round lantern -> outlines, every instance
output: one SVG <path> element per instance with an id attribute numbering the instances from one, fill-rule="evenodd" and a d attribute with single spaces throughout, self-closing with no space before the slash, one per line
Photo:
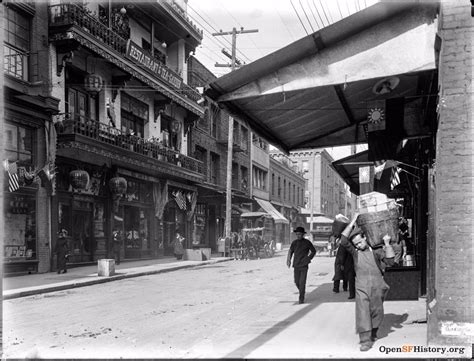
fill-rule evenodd
<path id="1" fill-rule="evenodd" d="M 115 177 L 110 180 L 109 185 L 111 192 L 116 195 L 124 195 L 127 189 L 127 182 L 125 178 L 121 177 Z"/>
<path id="2" fill-rule="evenodd" d="M 82 190 L 86 189 L 90 178 L 88 172 L 84 170 L 74 170 L 69 173 L 70 183 L 74 189 Z"/>
<path id="3" fill-rule="evenodd" d="M 103 80 L 101 76 L 94 74 L 90 74 L 85 77 L 84 84 L 86 91 L 93 95 L 97 94 L 98 93 L 102 90 L 103 86 Z"/>

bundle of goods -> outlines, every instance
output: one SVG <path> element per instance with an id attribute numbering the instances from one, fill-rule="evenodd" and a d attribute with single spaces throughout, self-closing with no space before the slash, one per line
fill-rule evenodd
<path id="1" fill-rule="evenodd" d="M 387 234 L 391 237 L 392 241 L 398 241 L 398 217 L 399 219 L 398 205 L 393 199 L 389 199 L 383 194 L 376 192 L 369 193 L 359 197 L 359 206 L 360 213 L 357 219 L 357 224 L 363 231 L 366 235 L 369 243 L 372 247 L 378 247 L 383 245 L 383 237 Z"/>
<path id="2" fill-rule="evenodd" d="M 336 215 L 335 219 L 332 225 L 332 235 L 337 236 L 339 236 L 350 222 L 348 218 L 341 214 L 337 214 L 339 215 Z"/>

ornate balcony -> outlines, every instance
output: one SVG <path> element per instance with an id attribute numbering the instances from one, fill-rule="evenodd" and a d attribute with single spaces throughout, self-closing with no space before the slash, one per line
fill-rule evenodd
<path id="1" fill-rule="evenodd" d="M 203 163 L 196 159 L 184 155 L 173 149 L 165 147 L 161 144 L 150 142 L 140 137 L 128 134 L 116 128 L 77 114 L 63 114 L 60 121 L 55 123 L 58 134 L 58 150 L 66 148 L 75 148 L 103 155 L 105 157 L 120 159 L 130 166 L 137 165 L 155 173 L 160 173 L 168 175 L 174 175 L 178 178 L 184 178 L 195 181 L 202 181 L 204 173 Z"/>
<path id="2" fill-rule="evenodd" d="M 49 26 L 50 40 L 63 47 L 63 51 L 70 51 L 69 47 L 74 48 L 74 44 L 83 46 L 96 53 L 146 84 L 167 96 L 196 115 L 203 116 L 204 110 L 196 102 L 202 97 L 198 92 L 184 83 L 182 78 L 164 64 L 154 60 L 142 48 L 137 50 L 141 52 L 139 59 L 145 59 L 145 62 L 138 62 L 130 57 L 130 42 L 115 31 L 104 24 L 96 17 L 90 14 L 85 8 L 73 3 L 62 4 L 49 6 Z M 127 29 L 122 27 L 121 34 L 128 34 Z"/>
<path id="3" fill-rule="evenodd" d="M 202 39 L 203 37 L 203 30 L 199 29 L 189 18 L 183 10 L 176 4 L 174 0 L 166 0 L 161 3 L 174 17 L 177 17 L 183 21 Z"/>

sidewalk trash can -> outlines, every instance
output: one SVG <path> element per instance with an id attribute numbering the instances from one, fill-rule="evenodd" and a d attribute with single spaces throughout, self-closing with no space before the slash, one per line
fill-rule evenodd
<path id="1" fill-rule="evenodd" d="M 113 276 L 115 273 L 115 259 L 99 259 L 98 262 L 98 276 L 109 277 L 109 276 Z"/>

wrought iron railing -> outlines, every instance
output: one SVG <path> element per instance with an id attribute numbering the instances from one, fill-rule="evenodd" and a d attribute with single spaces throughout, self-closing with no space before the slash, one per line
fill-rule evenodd
<path id="1" fill-rule="evenodd" d="M 168 10 L 169 11 L 177 15 L 188 24 L 189 24 L 192 29 L 197 33 L 199 34 L 202 39 L 203 35 L 203 30 L 199 29 L 189 18 L 183 10 L 176 4 L 174 0 L 164 0 L 166 1 L 162 2 Z"/>
<path id="2" fill-rule="evenodd" d="M 173 164 L 204 175 L 203 162 L 184 155 L 175 150 L 154 142 L 150 142 L 140 137 L 126 133 L 114 127 L 80 115 L 67 113 L 62 115 L 61 119 L 57 124 L 58 134 L 78 134 L 93 139 L 102 143 L 110 145 L 134 152 L 160 161 Z"/>
<path id="3" fill-rule="evenodd" d="M 69 25 L 76 25 L 97 38 L 104 44 L 117 52 L 122 56 L 125 57 L 127 49 L 127 40 L 121 36 L 115 31 L 99 20 L 99 18 L 92 15 L 83 7 L 72 3 L 65 3 L 56 5 L 49 6 L 50 26 L 57 27 L 63 27 Z M 178 90 L 182 95 L 196 102 L 201 98 L 201 95 L 193 88 L 182 82 L 181 89 Z M 162 65 L 166 70 L 180 78 L 182 78 L 166 65 Z"/>

